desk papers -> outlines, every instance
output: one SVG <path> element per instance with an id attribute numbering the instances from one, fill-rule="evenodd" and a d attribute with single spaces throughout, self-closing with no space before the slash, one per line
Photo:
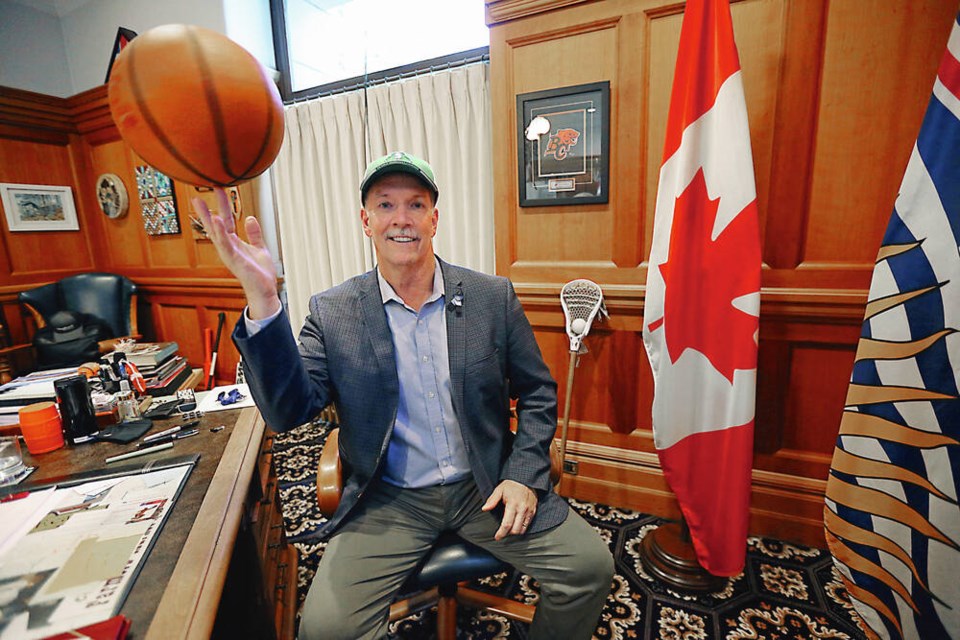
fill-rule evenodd
<path id="1" fill-rule="evenodd" d="M 144 472 L 133 471 L 128 475 L 33 491 L 28 497 L 0 504 L 0 581 L 0 640 L 28 640 L 44 637 L 104 620 L 118 613 L 123 601 L 192 468 L 190 464 Z"/>

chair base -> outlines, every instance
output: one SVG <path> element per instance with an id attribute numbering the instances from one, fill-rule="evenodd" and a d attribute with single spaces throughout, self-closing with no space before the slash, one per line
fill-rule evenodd
<path id="1" fill-rule="evenodd" d="M 458 603 L 474 608 L 487 610 L 516 621 L 531 623 L 535 613 L 535 606 L 466 587 L 464 582 L 453 586 L 452 595 L 442 595 L 438 586 L 419 593 L 410 598 L 396 602 L 390 608 L 389 618 L 391 622 L 401 619 L 435 605 L 438 609 L 437 620 L 437 640 L 456 640 L 456 611 Z"/>

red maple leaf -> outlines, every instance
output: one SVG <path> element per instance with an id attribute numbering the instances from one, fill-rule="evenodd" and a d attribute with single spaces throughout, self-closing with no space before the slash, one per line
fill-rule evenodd
<path id="1" fill-rule="evenodd" d="M 716 370 L 732 382 L 735 369 L 756 369 L 757 347 L 755 339 L 759 319 L 732 306 L 732 301 L 741 296 L 758 292 L 760 287 L 760 259 L 758 218 L 755 199 L 729 223 L 715 240 L 711 239 L 720 199 L 711 200 L 708 195 L 702 168 L 676 201 L 670 239 L 668 261 L 659 267 L 665 283 L 664 317 L 650 324 L 651 332 L 664 324 L 665 342 L 672 362 L 676 362 L 685 349 L 693 349 L 705 355 Z"/>

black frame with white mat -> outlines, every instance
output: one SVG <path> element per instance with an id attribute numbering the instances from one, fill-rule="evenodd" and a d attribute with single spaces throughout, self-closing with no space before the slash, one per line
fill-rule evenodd
<path id="1" fill-rule="evenodd" d="M 521 207 L 607 203 L 609 199 L 609 124 L 610 82 L 598 82 L 517 95 L 518 157 L 519 203 Z"/>

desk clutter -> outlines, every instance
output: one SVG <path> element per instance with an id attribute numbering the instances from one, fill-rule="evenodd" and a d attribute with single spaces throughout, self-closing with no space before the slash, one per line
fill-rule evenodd
<path id="1" fill-rule="evenodd" d="M 177 354 L 178 348 L 176 342 L 146 343 L 120 342 L 117 350 L 102 357 L 99 362 L 86 363 L 77 368 L 71 367 L 35 372 L 16 379 L 0 387 L 0 427 L 19 426 L 20 436 L 32 456 L 41 455 L 65 447 L 100 441 L 125 445 L 139 439 L 149 430 L 156 419 L 178 417 L 184 421 L 195 420 L 204 414 L 194 390 L 179 388 L 192 372 L 185 359 Z M 247 388 L 240 385 L 220 388 L 208 393 L 211 410 L 252 406 Z M 21 482 L 33 468 L 10 465 L 0 469 L 0 487 Z M 125 454 L 123 459 L 153 453 L 149 444 L 160 447 L 184 436 L 180 434 L 175 438 L 149 443 Z"/>
<path id="2" fill-rule="evenodd" d="M 36 456 L 23 449 L 23 463 L 38 467 L 35 473 L 21 485 L 0 487 L 0 640 L 68 638 L 278 637 L 287 640 L 294 637 L 298 556 L 286 541 L 272 453 L 273 436 L 256 410 L 222 411 L 191 419 L 177 409 L 204 402 L 206 395 L 198 392 L 190 403 L 187 398 L 160 399 L 155 409 L 172 400 L 177 402 L 167 417 L 155 417 L 147 432 L 128 444 L 104 442 L 102 429 L 95 440 Z M 168 500 L 173 485 L 163 476 L 152 477 L 152 473 L 175 466 L 192 460 L 192 470 Z M 66 491 L 64 500 L 48 504 L 37 500 L 51 487 Z M 256 571 L 259 579 L 231 580 L 235 567 Z M 80 601 L 98 604 L 96 620 L 77 610 Z M 150 541 L 136 526 L 152 526 Z M 43 548 L 45 556 L 40 558 L 23 550 Z M 112 605 L 99 606 L 101 598 L 116 596 Z"/>
<path id="3" fill-rule="evenodd" d="M 0 640 L 27 640 L 65 633 L 62 637 L 124 638 L 130 623 L 117 614 L 199 456 L 193 454 L 81 478 L 68 478 L 46 486 L 40 485 L 22 493 L 7 494 L 0 503 L 0 587 L 6 597 L 0 599 Z M 74 632 L 96 624 L 85 636 Z"/>
<path id="4" fill-rule="evenodd" d="M 17 424 L 19 409 L 27 405 L 44 401 L 59 402 L 58 385 L 65 385 L 64 378 L 85 377 L 95 414 L 118 413 L 121 421 L 139 417 L 138 396 L 162 397 L 174 394 L 191 379 L 193 372 L 185 358 L 179 355 L 177 342 L 143 343 L 121 341 L 114 352 L 108 353 L 95 362 L 88 362 L 79 366 L 38 371 L 18 378 L 0 387 L 0 427 Z"/>

